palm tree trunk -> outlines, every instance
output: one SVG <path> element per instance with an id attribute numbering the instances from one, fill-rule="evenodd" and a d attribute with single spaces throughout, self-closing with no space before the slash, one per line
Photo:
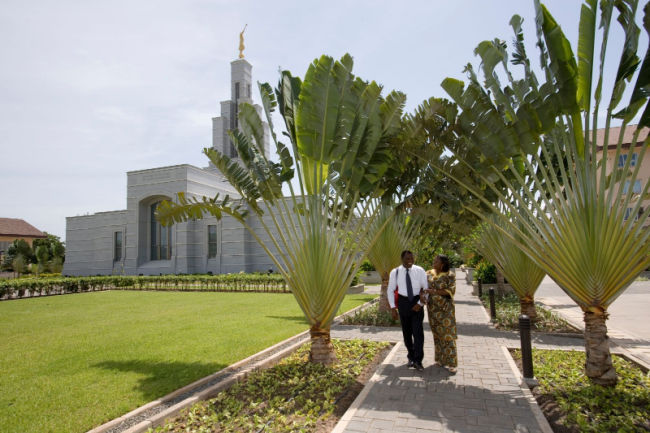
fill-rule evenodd
<path id="1" fill-rule="evenodd" d="M 520 298 L 520 311 L 522 315 L 527 315 L 530 319 L 532 323 L 538 320 L 536 309 L 534 302 L 534 296 L 525 296 Z"/>
<path id="2" fill-rule="evenodd" d="M 497 290 L 498 294 L 504 294 L 504 283 L 505 281 L 503 273 L 500 271 L 498 267 L 496 269 Z"/>
<path id="3" fill-rule="evenodd" d="M 314 324 L 310 329 L 311 343 L 310 360 L 311 362 L 329 365 L 336 361 L 336 355 L 330 339 L 330 329 L 324 329 Z"/>
<path id="4" fill-rule="evenodd" d="M 389 272 L 383 272 L 381 276 L 382 280 L 380 293 L 380 297 L 378 309 L 379 312 L 385 311 L 386 312 L 390 311 L 390 307 L 388 299 L 387 291 L 389 279 Z"/>
<path id="5" fill-rule="evenodd" d="M 606 323 L 608 313 L 605 311 L 601 312 L 584 312 L 585 332 L 585 340 L 586 358 L 585 371 L 587 376 L 593 383 L 605 386 L 615 386 L 617 382 L 617 376 L 612 364 L 612 360 L 609 348 Z"/>

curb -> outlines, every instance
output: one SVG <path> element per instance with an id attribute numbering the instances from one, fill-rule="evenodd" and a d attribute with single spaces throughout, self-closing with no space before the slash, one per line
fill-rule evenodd
<path id="1" fill-rule="evenodd" d="M 516 365 L 509 351 L 505 346 L 501 346 L 503 352 L 513 373 L 518 380 L 521 389 L 529 404 L 530 409 L 531 409 L 540 428 L 543 433 L 553 433 L 553 431 L 537 402 Z"/>
<path id="2" fill-rule="evenodd" d="M 399 342 L 394 345 L 394 346 L 381 364 L 359 394 L 352 403 L 331 432 L 332 433 L 342 433 L 355 415 L 357 411 L 373 387 L 375 383 L 379 382 L 381 376 L 388 363 L 390 363 L 397 352 L 403 343 Z"/>
<path id="3" fill-rule="evenodd" d="M 627 344 L 622 342 L 617 337 L 609 337 L 610 349 L 611 353 L 621 353 L 630 360 L 638 364 L 647 370 L 646 371 L 650 370 L 650 361 L 644 359 L 635 353 L 634 349 L 629 348 Z M 540 303 L 544 305 L 545 307 L 561 317 L 571 325 L 579 329 L 584 329 L 584 322 L 576 321 L 576 319 L 566 314 L 562 311 L 547 303 L 540 299 Z M 616 332 L 623 335 L 625 333 Z M 613 330 L 608 329 L 608 332 Z"/>
<path id="4" fill-rule="evenodd" d="M 136 424 L 124 429 L 120 433 L 140 433 L 163 424 L 166 419 L 176 415 L 183 409 L 199 401 L 208 399 L 236 381 L 244 378 L 252 371 L 269 368 L 283 358 L 289 355 L 308 340 L 310 330 L 306 330 L 252 355 L 210 375 L 200 379 L 149 403 L 135 409 L 130 412 L 92 429 L 86 433 L 104 433 L 119 426 L 123 422 L 140 415 L 157 406 L 164 404 L 185 393 L 224 376 L 223 380 L 205 389 L 201 390 L 172 406 L 148 417 Z M 378 301 L 378 297 L 336 317 L 332 322 L 332 326 L 338 324 L 346 317 L 352 315 L 358 311 L 366 308 Z M 278 351 L 282 346 L 289 346 Z M 254 360 L 261 357 L 256 363 Z"/>

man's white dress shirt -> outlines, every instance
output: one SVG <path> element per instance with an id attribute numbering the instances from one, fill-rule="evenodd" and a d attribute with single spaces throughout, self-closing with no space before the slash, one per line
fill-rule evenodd
<path id="1" fill-rule="evenodd" d="M 407 291 L 406 278 L 407 269 L 401 264 L 399 267 L 392 270 L 389 275 L 389 281 L 387 291 L 388 301 L 391 308 L 395 308 L 394 289 L 398 286 L 398 294 L 406 297 L 408 295 Z M 418 297 L 421 290 L 424 290 L 428 288 L 428 281 L 426 273 L 424 269 L 416 265 L 412 265 L 408 270 L 411 281 L 414 296 Z M 419 300 L 418 304 L 423 305 Z"/>

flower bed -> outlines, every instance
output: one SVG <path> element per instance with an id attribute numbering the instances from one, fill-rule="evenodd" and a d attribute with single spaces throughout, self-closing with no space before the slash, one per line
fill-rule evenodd
<path id="1" fill-rule="evenodd" d="M 576 351 L 538 350 L 533 349 L 534 373 L 540 384 L 532 390 L 542 410 L 555 432 L 570 433 L 592 432 L 596 433 L 623 432 L 650 432 L 650 376 L 635 364 L 617 355 L 612 355 L 613 364 L 619 377 L 619 383 L 613 388 L 592 384 L 584 374 L 585 353 Z M 519 350 L 511 350 L 514 359 L 521 366 L 521 354 Z"/>
<path id="2" fill-rule="evenodd" d="M 344 317 L 343 325 L 381 326 L 389 327 L 392 326 L 400 326 L 399 319 L 396 321 L 391 318 L 391 313 L 387 311 L 383 312 L 379 312 L 378 308 L 379 304 L 375 302 L 374 304 L 362 310 L 356 311 L 353 315 Z"/>
<path id="3" fill-rule="evenodd" d="M 519 298 L 516 294 L 506 294 L 504 295 L 495 295 L 496 311 L 497 315 L 496 322 L 494 322 L 495 327 L 506 330 L 519 330 L 520 305 Z M 531 324 L 531 330 L 540 332 L 581 334 L 583 332 L 578 330 L 556 314 L 536 304 L 538 320 Z M 489 314 L 489 294 L 484 291 L 481 301 Z"/>
<path id="4" fill-rule="evenodd" d="M 339 362 L 329 367 L 308 362 L 309 345 L 304 345 L 295 353 L 269 369 L 252 373 L 244 380 L 221 392 L 213 399 L 196 404 L 165 425 L 154 430 L 158 433 L 195 431 L 218 432 L 250 431 L 279 432 L 310 432 L 329 431 L 351 403 L 362 388 L 358 378 L 362 375 L 368 378 L 374 369 L 389 347 L 388 343 L 359 340 L 342 341 L 332 340 Z"/>

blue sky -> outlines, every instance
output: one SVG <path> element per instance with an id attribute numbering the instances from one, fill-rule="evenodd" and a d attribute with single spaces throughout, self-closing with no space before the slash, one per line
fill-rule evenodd
<path id="1" fill-rule="evenodd" d="M 497 37 L 511 42 L 510 16 L 517 13 L 524 17 L 529 55 L 534 58 L 533 0 L 378 1 L 274 1 L 178 0 L 46 1 L 4 0 L 0 13 L 0 149 L 0 217 L 22 218 L 41 229 L 65 238 L 65 217 L 126 208 L 126 171 L 186 163 L 202 167 L 208 164 L 200 150 L 211 145 L 211 118 L 219 115 L 219 101 L 229 99 L 229 62 L 237 57 L 238 35 L 246 23 L 245 56 L 252 63 L 254 80 L 276 83 L 280 67 L 302 77 L 312 59 L 324 54 L 339 57 L 348 51 L 354 58 L 356 75 L 382 83 L 387 90 L 398 89 L 408 94 L 407 110 L 411 110 L 421 101 L 432 96 L 446 96 L 439 83 L 446 77 L 464 78 L 462 70 L 467 61 L 479 65 L 472 51 L 480 41 Z M 580 3 L 576 0 L 555 0 L 545 2 L 572 42 L 576 42 Z M 621 47 L 621 35 L 617 27 L 610 38 L 610 47 Z M 648 47 L 644 34 L 639 46 Z"/>

